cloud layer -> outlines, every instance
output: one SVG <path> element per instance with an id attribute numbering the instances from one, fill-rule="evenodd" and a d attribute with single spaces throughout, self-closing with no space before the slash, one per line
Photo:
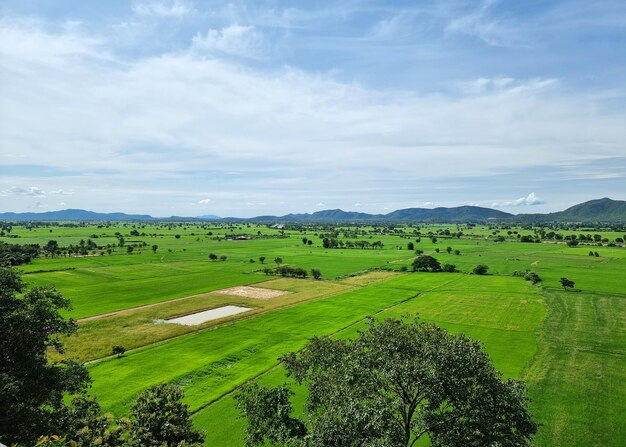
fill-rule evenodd
<path id="1" fill-rule="evenodd" d="M 586 180 L 601 161 L 626 159 L 624 93 L 613 89 L 574 90 L 567 79 L 538 75 L 519 78 L 505 75 L 472 77 L 448 82 L 444 89 L 411 88 L 411 84 L 381 85 L 358 80 L 360 76 L 311 69 L 304 60 L 299 67 L 280 63 L 280 54 L 289 54 L 288 36 L 317 20 L 299 11 L 253 11 L 244 16 L 237 8 L 216 12 L 203 10 L 190 2 L 135 3 L 131 17 L 100 27 L 62 26 L 50 21 L 8 17 L 0 25 L 0 137 L 4 169 L 0 185 L 5 210 L 28 209 L 16 196 L 45 197 L 44 191 L 61 196 L 71 206 L 161 214 L 192 214 L 199 211 L 239 215 L 272 212 L 307 211 L 321 206 L 356 208 L 371 212 L 423 204 L 443 206 L 472 202 L 499 207 L 539 206 L 556 207 L 558 181 Z M 502 31 L 511 22 L 523 28 L 521 18 L 493 19 L 497 4 L 489 3 L 476 10 L 465 10 L 441 24 L 442 40 L 472 32 L 489 46 L 517 45 L 516 39 Z M 154 29 L 175 32 L 171 19 L 190 21 L 169 46 L 142 53 L 122 46 L 112 29 L 132 30 L 140 43 Z M 362 39 L 385 41 L 408 38 L 401 28 L 427 12 L 414 11 L 401 19 L 383 18 L 363 28 Z M 626 194 L 620 162 L 603 166 L 600 181 L 612 180 L 610 193 Z M 547 199 L 539 200 L 531 188 Z M 579 194 L 572 202 L 588 197 Z"/>

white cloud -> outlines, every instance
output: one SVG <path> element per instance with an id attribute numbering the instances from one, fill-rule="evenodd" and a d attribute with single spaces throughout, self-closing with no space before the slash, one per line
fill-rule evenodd
<path id="1" fill-rule="evenodd" d="M 2 195 L 7 196 L 25 196 L 40 197 L 45 198 L 46 196 L 44 191 L 37 187 L 33 186 L 26 188 L 15 186 L 13 186 L 3 191 L 2 190 Z"/>
<path id="2" fill-rule="evenodd" d="M 433 207 L 435 204 L 432 202 L 424 202 L 424 206 L 427 207 Z"/>
<path id="3" fill-rule="evenodd" d="M 166 18 L 172 18 L 170 17 L 179 18 L 191 14 L 194 8 L 187 3 L 180 0 L 173 0 L 171 1 L 162 1 L 139 3 L 133 6 L 133 11 L 140 16 L 154 16 Z"/>
<path id="4" fill-rule="evenodd" d="M 357 202 L 358 203 L 354 203 L 353 206 L 356 207 L 361 207 L 362 205 L 361 203 Z"/>
<path id="5" fill-rule="evenodd" d="M 495 208 L 501 207 L 522 206 L 529 206 L 545 204 L 545 201 L 536 196 L 535 192 L 530 192 L 527 196 L 512 200 L 494 201 L 491 206 Z"/>
<path id="6" fill-rule="evenodd" d="M 192 45 L 193 49 L 201 52 L 208 51 L 216 51 L 232 55 L 248 57 L 260 57 L 264 51 L 265 42 L 261 33 L 254 26 L 245 26 L 235 24 L 219 29 L 210 29 L 204 34 L 198 33 L 192 40 Z"/>
<path id="7" fill-rule="evenodd" d="M 322 202 L 318 202 L 316 205 L 316 207 L 325 207 L 326 205 Z"/>
<path id="8" fill-rule="evenodd" d="M 56 189 L 58 190 L 53 190 L 49 191 L 50 194 L 59 195 L 72 195 L 75 193 L 72 191 L 66 191 L 62 189 Z"/>
<path id="9" fill-rule="evenodd" d="M 211 203 L 212 200 L 208 198 L 204 198 L 206 199 L 202 199 L 197 202 L 199 204 L 206 204 Z"/>
<path id="10" fill-rule="evenodd" d="M 280 208 L 302 210 L 305 203 L 354 203 L 355 197 L 369 197 L 367 202 L 386 203 L 401 190 L 408 199 L 395 198 L 400 208 L 416 198 L 415 191 L 432 186 L 437 179 L 478 177 L 538 166 L 556 166 L 564 160 L 588 160 L 591 152 L 594 157 L 624 157 L 626 112 L 607 98 L 568 90 L 556 79 L 486 78 L 467 82 L 467 90 L 438 95 L 403 91 L 379 91 L 321 74 L 313 74 L 290 68 L 254 70 L 194 51 L 173 52 L 130 60 L 110 53 L 102 38 L 70 32 L 51 34 L 35 26 L 3 21 L 0 27 L 0 70 L 3 74 L 0 116 L 0 142 L 22 158 L 10 162 L 24 165 L 33 160 L 44 166 L 62 166 L 69 171 L 106 173 L 64 178 L 63 183 L 39 183 L 47 191 L 76 191 L 73 202 L 127 207 L 130 212 L 148 204 L 168 210 L 172 201 L 188 202 L 192 187 L 211 192 L 212 199 L 233 208 L 214 210 L 226 216 L 246 203 L 288 203 Z M 228 27 L 202 37 L 193 45 L 235 51 L 238 45 L 227 46 L 228 36 L 242 38 L 256 30 L 249 27 L 227 31 Z M 29 181 L 17 176 L 2 179 L 4 189 Z M 121 200 L 109 205 L 112 193 Z M 486 200 L 459 196 L 458 200 Z M 17 198 L 10 206 L 21 206 Z"/>
<path id="11" fill-rule="evenodd" d="M 519 24 L 511 18 L 506 16 L 499 16 L 494 14 L 492 8 L 499 1 L 495 0 L 484 0 L 472 11 L 466 14 L 462 14 L 451 19 L 447 26 L 447 31 L 452 32 L 456 32 L 474 36 L 480 39 L 488 45 L 509 47 L 514 46 L 527 46 L 529 43 L 524 40 L 525 34 L 521 32 Z"/>

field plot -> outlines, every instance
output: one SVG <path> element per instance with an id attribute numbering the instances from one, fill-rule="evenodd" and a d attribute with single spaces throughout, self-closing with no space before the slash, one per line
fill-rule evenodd
<path id="1" fill-rule="evenodd" d="M 219 294 L 251 298 L 266 300 L 278 297 L 289 293 L 290 292 L 259 287 L 239 286 L 215 291 L 215 293 Z"/>
<path id="2" fill-rule="evenodd" d="M 251 308 L 229 305 L 208 310 L 197 312 L 186 315 L 165 320 L 162 321 L 169 324 L 178 324 L 188 326 L 196 326 L 203 323 L 228 317 L 240 314 L 251 310 Z"/>
<path id="3" fill-rule="evenodd" d="M 396 317 L 409 313 L 418 313 L 423 320 L 435 322 L 453 332 L 462 332 L 483 341 L 496 366 L 509 377 L 521 377 L 522 373 L 537 351 L 535 333 L 544 315 L 544 308 L 539 290 L 526 284 L 518 278 L 497 278 L 460 275 L 423 275 L 415 274 L 402 277 L 394 281 L 381 284 L 381 293 L 393 293 L 395 288 L 408 289 L 419 288 L 422 292 L 417 297 L 397 304 L 379 313 L 377 317 Z M 208 436 L 205 445 L 243 446 L 244 426 L 235 409 L 232 396 L 227 396 L 197 413 L 194 418 L 197 426 L 207 430 Z M 270 372 L 260 380 L 265 384 L 277 384 L 286 380 L 282 368 Z M 350 337 L 363 326 L 362 322 L 336 333 L 340 337 Z M 439 278 L 437 285 L 431 282 L 433 277 Z M 424 288 L 424 278 L 431 283 Z M 304 398 L 300 395 L 300 404 Z M 490 284 L 494 279 L 497 284 Z"/>
<path id="4" fill-rule="evenodd" d="M 104 408 L 122 416 L 136 394 L 153 384 L 166 381 L 183 385 L 197 426 L 207 432 L 206 446 L 242 446 L 243 422 L 238 417 L 231 398 L 238 386 L 255 377 L 265 384 L 277 384 L 285 380 L 277 357 L 301 348 L 313 335 L 354 336 L 368 316 L 391 317 L 418 313 L 421 319 L 480 340 L 503 375 L 527 380 L 534 414 L 542 426 L 536 441 L 542 447 L 570 445 L 618 446 L 625 437 L 626 416 L 626 316 L 626 248 L 585 243 L 572 248 L 561 242 L 523 243 L 512 237 L 496 243 L 495 234 L 508 234 L 489 226 L 419 225 L 422 237 L 416 236 L 417 227 L 401 226 L 391 229 L 364 226 L 335 228 L 338 239 L 348 242 L 356 240 L 381 241 L 380 249 L 323 248 L 321 228 L 281 230 L 255 225 L 138 225 L 139 236 L 130 237 L 131 223 L 100 227 L 92 226 L 13 229 L 19 243 L 44 243 L 55 237 L 61 245 L 75 244 L 96 234 L 98 243 L 114 244 L 109 253 L 41 258 L 21 267 L 24 280 L 32 285 L 54 285 L 75 305 L 71 316 L 79 320 L 79 335 L 67 339 L 65 355 L 51 354 L 52 359 L 66 358 L 88 363 L 94 381 L 92 390 Z M 158 323 L 164 320 L 205 312 L 230 305 L 251 310 L 190 326 Z M 414 249 L 436 258 L 442 264 L 453 264 L 461 273 L 406 273 L 416 255 Z M 323 280 L 283 278 L 263 274 L 279 265 L 322 270 Z M 543 279 L 538 286 L 512 274 L 533 270 Z M 574 290 L 562 292 L 559 281 L 564 276 L 576 282 Z M 135 248 L 131 254 L 117 244 L 121 233 Z M 479 263 L 490 267 L 486 276 L 468 274 Z M 119 344 L 128 350 L 120 359 L 112 357 L 112 347 Z M 245 233 L 256 236 L 250 240 L 232 240 L 231 234 Z M 443 237 L 442 231 L 462 231 L 463 237 Z M 515 234 L 533 235 L 530 229 L 516 228 Z M 303 404 L 303 390 L 297 390 L 297 405 Z M 619 233 L 603 233 L 602 237 L 618 238 Z M 438 235 L 435 242 L 427 234 Z"/>
<path id="5" fill-rule="evenodd" d="M 547 292 L 544 297 L 548 307 L 548 313 L 539 336 L 539 352 L 531 364 L 526 375 L 536 417 L 543 423 L 538 436 L 538 445 L 545 446 L 585 445 L 592 446 L 622 446 L 626 435 L 626 358 L 626 297 L 581 293 Z"/>
<path id="6" fill-rule="evenodd" d="M 349 292 L 274 311 L 212 330 L 188 336 L 132 353 L 124 358 L 107 360 L 93 365 L 90 369 L 94 382 L 93 393 L 98 396 L 104 407 L 120 415 L 124 412 L 132 399 L 139 391 L 152 384 L 164 381 L 171 381 L 185 386 L 187 400 L 193 411 L 200 408 L 230 391 L 236 386 L 264 372 L 277 364 L 277 359 L 281 354 L 301 348 L 308 339 L 315 335 L 329 334 L 346 328 L 383 309 L 415 297 L 421 292 L 449 282 L 455 275 L 414 275 L 412 281 L 407 281 L 405 277 L 394 279 Z"/>

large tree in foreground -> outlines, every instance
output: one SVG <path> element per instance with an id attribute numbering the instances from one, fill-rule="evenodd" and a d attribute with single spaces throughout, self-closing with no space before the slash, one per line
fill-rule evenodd
<path id="1" fill-rule="evenodd" d="M 433 446 L 528 446 L 537 426 L 530 416 L 524 383 L 512 380 L 503 381 L 479 343 L 461 335 L 453 335 L 434 325 L 404 320 L 388 319 L 380 322 L 370 321 L 368 328 L 351 341 L 315 338 L 299 353 L 291 353 L 281 358 L 289 376 L 308 389 L 306 416 L 301 420 L 291 416 L 290 392 L 288 387 L 262 388 L 254 384 L 247 386 L 237 398 L 239 409 L 248 422 L 246 442 L 248 446 L 262 445 L 268 441 L 273 444 L 307 446 L 411 446 L 424 436 L 428 436 Z"/>
<path id="2" fill-rule="evenodd" d="M 59 432 L 68 411 L 64 399 L 65 394 L 84 391 L 89 382 L 87 370 L 83 366 L 67 361 L 52 363 L 48 361 L 46 353 L 50 349 L 62 352 L 63 346 L 58 337 L 70 335 L 76 331 L 76 323 L 65 319 L 59 312 L 71 309 L 69 301 L 53 288 L 35 287 L 22 294 L 25 288 L 17 272 L 10 268 L 0 266 L 0 440 L 6 444 L 14 442 L 34 442 L 40 435 Z"/>

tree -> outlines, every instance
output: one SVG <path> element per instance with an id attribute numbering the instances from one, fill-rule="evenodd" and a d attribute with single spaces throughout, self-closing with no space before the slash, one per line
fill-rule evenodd
<path id="1" fill-rule="evenodd" d="M 274 262 L 278 265 L 282 264 L 283 263 L 283 259 L 280 257 L 275 257 Z"/>
<path id="2" fill-rule="evenodd" d="M 452 251 L 452 247 L 448 246 L 447 248 L 446 246 L 446 250 L 449 255 Z"/>
<path id="3" fill-rule="evenodd" d="M 489 267 L 483 264 L 479 264 L 473 269 L 472 273 L 476 275 L 483 275 L 487 274 L 488 268 Z"/>
<path id="4" fill-rule="evenodd" d="M 305 419 L 292 417 L 291 392 L 284 386 L 268 388 L 249 385 L 236 397 L 238 409 L 247 420 L 246 445 L 251 447 L 269 442 L 273 444 L 307 446 L 412 446 L 427 435 L 434 446 L 528 446 L 537 427 L 529 411 L 524 382 L 512 380 L 503 381 L 501 373 L 495 370 L 481 344 L 462 335 L 453 335 L 434 325 L 404 320 L 388 319 L 380 322 L 370 320 L 368 327 L 352 341 L 324 337 L 312 339 L 300 353 L 290 353 L 281 358 L 289 378 L 308 389 Z"/>
<path id="5" fill-rule="evenodd" d="M 260 256 L 259 259 L 260 263 L 263 264 L 266 258 L 265 256 Z"/>
<path id="6" fill-rule="evenodd" d="M 304 237 L 303 239 L 302 237 L 302 242 L 305 246 L 308 242 L 308 238 Z"/>
<path id="7" fill-rule="evenodd" d="M 316 268 L 312 268 L 314 269 L 311 269 L 311 275 L 315 280 L 319 280 L 320 279 L 322 275 L 320 270 Z"/>
<path id="8" fill-rule="evenodd" d="M 413 271 L 419 271 L 426 272 L 428 271 L 437 272 L 441 271 L 441 266 L 439 262 L 433 257 L 428 255 L 421 255 L 414 259 L 412 263 L 412 267 Z"/>
<path id="9" fill-rule="evenodd" d="M 128 245 L 127 248 L 127 252 L 128 254 L 132 254 L 134 250 L 134 246 L 130 245 Z"/>
<path id="10" fill-rule="evenodd" d="M 525 273 L 524 278 L 525 280 L 529 281 L 533 284 L 537 284 L 542 281 L 538 274 L 533 271 L 529 271 Z"/>
<path id="11" fill-rule="evenodd" d="M 566 290 L 569 288 L 573 288 L 575 284 L 575 282 L 565 277 L 561 277 L 559 281 L 564 290 Z"/>
<path id="12" fill-rule="evenodd" d="M 154 254 L 155 253 L 156 253 L 158 249 L 158 245 L 154 244 L 151 247 L 151 248 Z"/>
<path id="13" fill-rule="evenodd" d="M 113 345 L 112 348 L 111 353 L 119 358 L 126 352 L 126 348 L 124 346 L 120 345 Z"/>
<path id="14" fill-rule="evenodd" d="M 442 271 L 447 272 L 456 272 L 457 270 L 455 265 L 451 264 L 444 264 L 443 268 L 442 266 Z"/>
<path id="15" fill-rule="evenodd" d="M 127 425 L 125 420 L 115 421 L 111 414 L 102 414 L 100 406 L 95 398 L 80 394 L 72 399 L 71 403 L 68 407 L 61 431 L 64 434 L 75 443 L 76 447 L 90 447 L 94 446 L 109 447 L 124 446 L 123 438 Z M 70 444 L 62 443 L 61 445 L 65 446 Z"/>
<path id="16" fill-rule="evenodd" d="M 218 256 L 214 253 L 210 253 L 209 255 L 209 259 L 212 261 L 216 261 L 218 258 Z"/>
<path id="17" fill-rule="evenodd" d="M 225 255 L 220 255 L 219 259 L 221 260 L 219 261 L 225 261 L 227 260 L 227 256 Z"/>
<path id="18" fill-rule="evenodd" d="M 414 244 L 413 242 L 409 242 L 408 244 L 407 242 L 407 249 L 413 251 L 414 249 Z"/>
<path id="19" fill-rule="evenodd" d="M 153 386 L 141 393 L 132 404 L 130 416 L 130 428 L 129 447 L 169 447 L 196 446 L 201 447 L 205 436 L 193 428 L 188 406 L 182 403 L 183 391 L 181 387 L 174 385 L 163 383 Z"/>
<path id="20" fill-rule="evenodd" d="M 65 319 L 60 313 L 71 309 L 70 302 L 52 287 L 33 287 L 20 296 L 25 288 L 18 273 L 10 268 L 0 268 L 0 319 L 2 326 L 0 333 L 0 441 L 9 444 L 15 442 L 34 443 L 41 434 L 58 433 L 66 406 L 63 396 L 84 391 L 90 381 L 86 367 L 70 361 L 50 362 L 47 357 L 49 350 L 63 353 L 63 345 L 59 337 L 72 335 L 77 327 L 74 321 Z"/>

